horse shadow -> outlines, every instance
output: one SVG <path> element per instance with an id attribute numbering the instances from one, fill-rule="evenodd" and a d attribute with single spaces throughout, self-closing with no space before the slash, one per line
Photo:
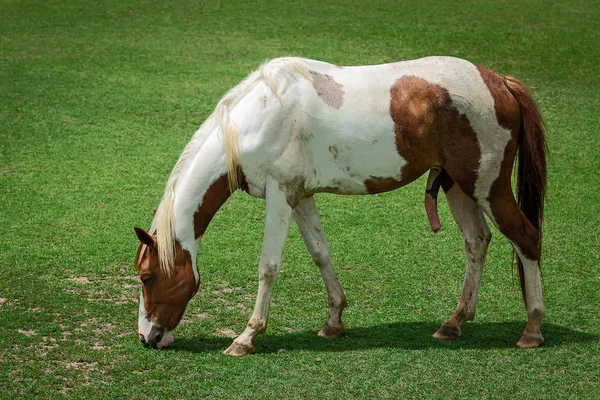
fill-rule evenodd
<path id="1" fill-rule="evenodd" d="M 320 338 L 313 329 L 294 332 L 267 333 L 254 339 L 256 353 L 266 354 L 284 351 L 300 351 L 333 352 L 388 348 L 411 350 L 443 349 L 493 349 L 514 348 L 525 326 L 524 321 L 512 322 L 468 323 L 462 326 L 462 337 L 452 340 L 438 340 L 431 336 L 439 327 L 440 322 L 406 322 L 386 323 L 372 326 L 347 328 L 345 334 L 338 338 Z M 599 341 L 600 335 L 576 330 L 563 326 L 547 323 L 541 328 L 545 338 L 544 348 L 558 347 L 566 344 Z M 206 353 L 226 349 L 233 339 L 221 336 L 197 336 L 193 337 L 180 337 L 166 350 L 199 353 Z"/>

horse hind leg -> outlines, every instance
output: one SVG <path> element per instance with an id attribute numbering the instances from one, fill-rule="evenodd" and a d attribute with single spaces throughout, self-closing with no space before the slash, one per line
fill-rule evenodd
<path id="1" fill-rule="evenodd" d="M 327 291 L 329 308 L 329 315 L 323 327 L 318 334 L 324 337 L 340 337 L 344 332 L 344 326 L 341 319 L 342 312 L 347 305 L 346 297 L 339 282 L 331 261 L 328 243 L 324 234 L 314 199 L 312 196 L 301 200 L 294 210 L 294 218 L 305 242 L 307 248 L 313 260 L 318 267 L 322 276 Z"/>
<path id="2" fill-rule="evenodd" d="M 481 209 L 473 199 L 465 194 L 460 188 L 458 184 L 453 184 L 451 188 L 446 191 L 446 197 L 453 216 L 461 230 L 467 259 L 463 287 L 457 308 L 451 318 L 445 322 L 433 336 L 437 338 L 458 338 L 461 333 L 460 327 L 464 322 L 474 319 L 477 300 L 483 269 L 488 247 L 492 236 Z"/>
<path id="3" fill-rule="evenodd" d="M 539 238 L 539 231 L 527 218 L 518 205 L 508 184 L 500 188 L 496 189 L 491 192 L 489 205 L 484 209 L 501 233 L 509 239 L 520 261 L 519 272 L 522 292 L 528 316 L 528 321 L 524 332 L 517 345 L 523 348 L 537 347 L 543 343 L 544 339 L 541 333 L 541 325 L 545 312 L 541 287 L 541 278 L 539 266 L 540 255 Z"/>

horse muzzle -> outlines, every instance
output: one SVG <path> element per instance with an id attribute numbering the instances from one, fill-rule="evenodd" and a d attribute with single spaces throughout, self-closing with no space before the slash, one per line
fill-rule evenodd
<path id="1" fill-rule="evenodd" d="M 140 333 L 140 340 L 145 347 L 148 347 L 160 349 L 167 347 L 174 342 L 174 338 L 171 332 L 169 332 L 167 328 L 157 325 L 153 325 L 150 331 L 147 335 Z"/>

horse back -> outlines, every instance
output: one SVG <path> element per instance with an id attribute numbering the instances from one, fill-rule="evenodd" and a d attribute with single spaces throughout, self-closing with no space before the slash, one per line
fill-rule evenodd
<path id="1" fill-rule="evenodd" d="M 450 57 L 429 57 L 417 60 L 372 66 L 342 67 L 318 61 L 304 60 L 309 79 L 300 78 L 287 88 L 278 105 L 274 104 L 274 124 L 261 124 L 266 137 L 277 136 L 266 143 L 280 143 L 268 173 L 307 195 L 318 192 L 349 194 L 379 193 L 397 188 L 413 181 L 434 166 L 443 166 L 456 181 L 465 182 L 466 194 L 473 195 L 482 163 L 495 174 L 503 160 L 505 146 L 511 138 L 511 128 L 519 116 L 511 109 L 513 102 L 509 95 L 503 105 L 508 110 L 498 124 L 496 97 L 505 95 L 500 76 L 464 60 Z"/>

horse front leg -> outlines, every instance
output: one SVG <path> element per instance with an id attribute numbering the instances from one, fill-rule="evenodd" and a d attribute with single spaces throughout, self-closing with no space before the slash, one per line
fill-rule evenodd
<path id="1" fill-rule="evenodd" d="M 273 283 L 281 268 L 282 255 L 292 216 L 292 209 L 289 205 L 285 194 L 280 190 L 278 182 L 269 177 L 266 186 L 266 210 L 264 238 L 259 265 L 259 286 L 254 311 L 243 333 L 235 339 L 231 345 L 223 353 L 236 356 L 241 356 L 254 352 L 254 347 L 252 341 L 256 336 L 265 332 L 267 327 L 268 315 Z"/>
<path id="2" fill-rule="evenodd" d="M 313 260 L 318 267 L 322 276 L 327 291 L 329 308 L 329 315 L 323 327 L 318 334 L 324 337 L 340 337 L 344 332 L 344 326 L 341 319 L 342 312 L 347 305 L 346 298 L 337 277 L 330 257 L 329 246 L 324 233 L 313 196 L 300 200 L 294 211 L 294 218 L 305 242 L 307 248 Z"/>

